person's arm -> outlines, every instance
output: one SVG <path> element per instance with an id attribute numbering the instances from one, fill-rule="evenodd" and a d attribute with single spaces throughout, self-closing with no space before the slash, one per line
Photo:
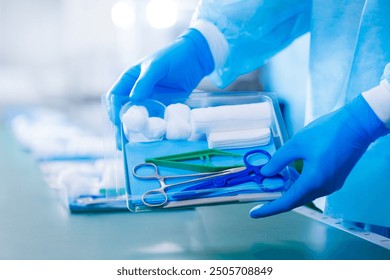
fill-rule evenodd
<path id="1" fill-rule="evenodd" d="M 212 73 L 212 80 L 219 86 L 223 87 L 230 83 L 240 75 L 248 72 L 260 66 L 264 61 L 289 44 L 297 37 L 309 30 L 310 0 L 301 0 L 231 1 L 230 2 L 205 0 L 200 2 L 191 27 L 171 45 L 143 59 L 138 63 L 125 71 L 106 94 L 107 108 L 111 121 L 118 126 L 120 122 L 120 110 L 124 102 L 129 96 L 133 100 L 141 100 L 153 95 L 160 96 L 164 94 L 191 93 L 204 77 Z M 118 146 L 120 148 L 119 129 L 117 129 Z"/>
<path id="2" fill-rule="evenodd" d="M 301 175 L 284 194 L 281 198 L 266 204 L 253 208 L 250 212 L 251 217 L 256 218 L 265 217 L 285 212 L 314 200 L 319 197 L 331 194 L 341 188 L 350 172 L 370 145 L 378 138 L 390 133 L 390 88 L 388 82 L 390 78 L 388 65 L 385 72 L 385 79 L 376 87 L 360 95 L 343 107 L 314 121 L 300 131 L 275 153 L 271 159 L 261 170 L 263 175 L 270 176 L 279 172 L 292 161 L 299 159 L 303 160 L 304 164 Z"/>
<path id="3" fill-rule="evenodd" d="M 204 36 L 208 42 L 215 62 L 215 69 L 210 76 L 211 80 L 219 87 L 224 87 L 234 81 L 238 76 L 249 72 L 261 66 L 274 55 L 286 47 L 298 37 L 308 32 L 310 28 L 311 6 L 311 0 L 268 0 L 262 1 L 256 0 L 234 1 L 205 0 L 200 2 L 192 20 L 191 27 L 198 29 Z"/>
<path id="4" fill-rule="evenodd" d="M 190 94 L 204 77 L 212 72 L 214 68 L 214 62 L 207 42 L 202 34 L 198 31 L 194 29 L 188 29 L 185 33 L 170 45 L 148 56 L 135 65 L 126 70 L 106 94 L 106 103 L 108 114 L 116 129 L 116 138 L 117 148 L 121 150 L 120 127 L 120 111 L 124 103 L 130 98 L 132 100 L 142 100 L 154 95 L 154 98 L 159 99 L 163 98 L 161 95 L 183 94 Z M 155 97 L 160 96 L 160 98 Z"/>

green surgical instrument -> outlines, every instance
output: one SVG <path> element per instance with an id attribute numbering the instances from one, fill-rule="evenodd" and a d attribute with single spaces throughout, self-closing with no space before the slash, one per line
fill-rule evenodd
<path id="1" fill-rule="evenodd" d="M 222 170 L 244 166 L 243 159 L 242 161 L 243 156 L 242 155 L 216 149 L 208 149 L 204 150 L 190 152 L 159 157 L 153 158 L 149 158 L 145 159 L 145 162 L 152 163 L 158 166 L 161 166 L 179 169 L 189 170 L 197 172 L 213 172 L 222 171 Z"/>

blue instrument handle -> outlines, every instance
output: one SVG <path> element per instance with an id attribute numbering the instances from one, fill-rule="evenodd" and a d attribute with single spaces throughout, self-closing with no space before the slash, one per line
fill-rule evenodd
<path id="1" fill-rule="evenodd" d="M 233 179 L 242 183 L 251 181 L 256 180 L 254 181 L 260 185 L 265 178 L 260 172 L 261 168 L 264 164 L 257 166 L 252 165 L 248 161 L 249 157 L 254 154 L 258 154 L 260 153 L 266 155 L 269 160 L 271 155 L 266 151 L 262 150 L 253 150 L 246 153 L 243 158 L 246 166 L 246 169 L 236 172 L 231 173 L 213 178 L 209 181 L 206 181 L 199 184 L 194 185 L 184 189 L 183 192 L 187 191 L 198 190 L 209 188 L 217 188 L 234 185 L 238 185 L 236 184 Z M 256 177 L 256 179 L 252 179 L 251 177 Z M 228 183 L 231 181 L 232 183 Z"/>
<path id="2" fill-rule="evenodd" d="M 266 192 L 274 192 L 278 191 L 285 190 L 285 184 L 279 187 L 273 188 L 269 188 L 263 185 L 263 181 L 266 179 L 281 179 L 284 183 L 289 179 L 280 174 L 270 177 L 266 177 L 261 174 L 260 169 L 266 164 L 254 165 L 249 162 L 249 158 L 253 155 L 258 154 L 262 154 L 266 156 L 268 160 L 272 157 L 267 151 L 261 150 L 252 150 L 244 155 L 244 162 L 246 166 L 246 169 L 236 172 L 213 178 L 209 181 L 204 182 L 188 187 L 177 193 L 173 195 L 173 198 L 179 200 L 192 199 L 205 196 L 212 192 L 216 192 L 216 189 L 225 187 L 229 187 L 238 185 L 249 182 L 254 182 L 259 186 L 259 190 Z"/>

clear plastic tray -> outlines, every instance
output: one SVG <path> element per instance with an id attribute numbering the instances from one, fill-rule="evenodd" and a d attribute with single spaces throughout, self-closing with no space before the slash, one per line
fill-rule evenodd
<path id="1" fill-rule="evenodd" d="M 181 208 L 230 203 L 257 202 L 267 202 L 278 198 L 290 186 L 292 179 L 289 167 L 282 171 L 277 178 L 257 182 L 253 181 L 240 183 L 240 179 L 235 178 L 237 172 L 244 172 L 249 167 L 244 164 L 243 156 L 256 150 L 266 151 L 271 155 L 287 140 L 287 136 L 278 102 L 274 94 L 261 92 L 235 92 L 207 93 L 199 92 L 191 94 L 188 98 L 174 98 L 164 101 L 165 104 L 151 100 L 147 101 L 146 106 L 151 116 L 164 117 L 164 108 L 170 104 L 180 103 L 188 105 L 191 109 L 231 105 L 262 103 L 268 103 L 271 109 L 270 140 L 267 145 L 240 148 L 220 149 L 242 156 L 237 158 L 218 157 L 213 164 L 220 165 L 243 166 L 231 171 L 233 175 L 219 174 L 203 175 L 207 178 L 192 183 L 169 186 L 162 190 L 162 182 L 168 185 L 176 184 L 194 178 L 167 179 L 149 178 L 139 178 L 135 175 L 135 171 L 139 171 L 139 175 L 148 176 L 152 175 L 155 167 L 151 166 L 144 167 L 138 169 L 138 165 L 148 161 L 147 159 L 210 149 L 206 138 L 204 134 L 196 140 L 167 140 L 165 136 L 155 137 L 151 140 L 138 136 L 134 138 L 130 136 L 127 128 L 123 125 L 121 131 L 121 154 L 123 158 L 123 163 L 125 179 L 125 190 L 127 198 L 127 205 L 130 211 L 134 212 L 166 209 L 173 208 Z M 157 167 L 159 176 L 170 176 L 194 174 L 199 172 L 161 165 Z M 121 114 L 133 104 L 125 102 Z"/>

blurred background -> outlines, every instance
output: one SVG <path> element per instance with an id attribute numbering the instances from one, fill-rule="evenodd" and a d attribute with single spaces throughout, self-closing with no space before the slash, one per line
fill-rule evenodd
<path id="1" fill-rule="evenodd" d="M 190 0 L 184 1 L 98 0 L 24 0 L 18 1 L 0 0 L 0 81 L 1 103 L 31 102 L 44 98 L 63 98 L 78 99 L 95 98 L 105 93 L 124 69 L 134 63 L 140 58 L 169 43 L 187 26 L 197 1 Z"/>
<path id="2" fill-rule="evenodd" d="M 187 28 L 198 0 L 38 0 L 0 0 L 0 105 L 2 109 L 14 106 L 48 103 L 57 103 L 65 106 L 81 104 L 85 106 L 90 101 L 98 101 L 116 80 L 123 70 L 132 65 L 140 59 L 168 44 Z M 206 79 L 199 85 L 199 89 L 208 91 L 227 90 L 263 90 L 276 92 L 283 106 L 287 125 L 290 135 L 303 126 L 305 92 L 306 82 L 304 73 L 307 67 L 308 36 L 304 36 L 274 58 L 263 68 L 243 76 L 226 89 L 217 89 Z"/>

